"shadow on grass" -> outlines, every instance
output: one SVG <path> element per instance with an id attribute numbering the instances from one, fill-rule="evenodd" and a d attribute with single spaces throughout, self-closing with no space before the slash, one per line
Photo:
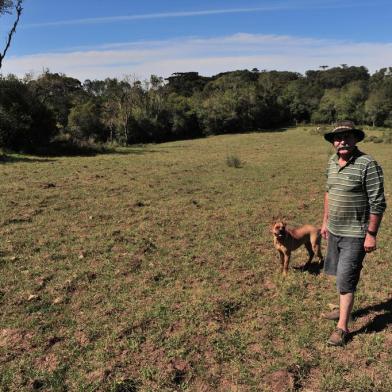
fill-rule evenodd
<path id="1" fill-rule="evenodd" d="M 272 128 L 258 131 L 256 132 L 267 133 L 284 132 L 288 131 L 291 128 L 287 127 L 279 127 L 277 128 Z"/>
<path id="2" fill-rule="evenodd" d="M 54 158 L 67 157 L 91 157 L 99 155 L 105 155 L 109 154 L 118 155 L 142 155 L 154 153 L 168 153 L 168 151 L 153 149 L 146 146 L 134 146 L 114 148 L 104 146 L 97 148 L 86 146 L 81 147 L 76 145 L 68 144 L 60 144 L 58 143 L 49 147 L 30 152 L 26 152 L 26 154 L 31 154 L 35 157 L 16 156 L 11 153 L 0 155 L 0 164 L 24 162 L 29 163 L 33 163 L 56 162 Z"/>
<path id="3" fill-rule="evenodd" d="M 34 155 L 42 158 L 35 158 L 17 157 L 6 155 L 0 155 L 0 163 L 31 162 L 44 162 L 53 161 L 53 159 L 46 159 L 44 158 L 67 157 L 86 157 L 106 154 L 123 155 L 140 155 L 154 153 L 170 153 L 159 148 L 159 150 L 150 148 L 143 144 L 136 144 L 125 147 L 111 147 L 107 145 L 93 144 L 86 142 L 77 142 L 70 140 L 56 140 L 45 146 L 41 146 L 30 151 L 26 151 L 26 154 Z M 255 130 L 254 133 L 267 133 L 284 132 L 288 131 L 291 127 L 279 127 L 275 128 Z M 202 136 L 198 137 L 182 138 L 157 142 L 158 144 L 162 143 L 183 141 L 203 139 L 209 136 Z M 165 146 L 166 149 L 173 148 L 187 148 L 188 146 L 181 145 L 179 146 Z M 228 132 L 222 134 L 227 135 L 232 134 Z M 241 132 L 236 132 L 233 134 L 241 134 Z M 217 136 L 217 133 L 210 136 Z"/>
<path id="4" fill-rule="evenodd" d="M 310 265 L 306 266 L 307 265 L 298 266 L 294 266 L 293 269 L 300 272 L 306 272 L 312 275 L 319 275 L 323 269 L 324 263 L 322 262 L 323 263 L 312 262 Z"/>
<path id="5" fill-rule="evenodd" d="M 105 146 L 98 145 L 94 145 L 87 143 L 84 144 L 82 143 L 71 141 L 52 141 L 49 145 L 34 149 L 31 153 L 39 156 L 46 157 L 78 157 L 96 156 L 96 155 L 110 152 L 111 150 Z"/>
<path id="6" fill-rule="evenodd" d="M 131 147 L 126 147 L 122 148 L 119 150 L 114 150 L 106 153 L 109 153 L 107 154 L 122 155 L 141 155 L 151 153 L 168 153 L 168 151 L 160 150 L 156 150 L 145 147 L 135 147 L 129 146 Z"/>
<path id="7" fill-rule="evenodd" d="M 55 161 L 52 158 L 68 156 L 94 156 L 98 154 L 106 152 L 106 148 L 87 146 L 80 146 L 71 142 L 54 142 L 47 145 L 38 147 L 19 152 L 15 151 L 8 151 L 0 156 L 0 163 L 6 163 L 27 162 L 31 163 L 38 162 L 44 162 Z M 19 153 L 26 155 L 31 155 L 35 157 L 28 157 L 14 156 Z"/>
<path id="8" fill-rule="evenodd" d="M 0 164 L 15 163 L 22 162 L 31 163 L 35 163 L 54 162 L 55 160 L 56 159 L 42 158 L 33 158 L 23 157 L 11 156 L 7 155 L 5 156 L 1 156 L 0 159 Z"/>
<path id="9" fill-rule="evenodd" d="M 392 324 L 392 298 L 388 300 L 378 304 L 359 309 L 353 312 L 353 317 L 358 318 L 370 314 L 374 312 L 383 312 L 377 315 L 371 320 L 366 324 L 359 329 L 352 332 L 353 336 L 364 333 L 368 333 L 379 332 L 383 330 L 388 327 L 388 325 Z"/>

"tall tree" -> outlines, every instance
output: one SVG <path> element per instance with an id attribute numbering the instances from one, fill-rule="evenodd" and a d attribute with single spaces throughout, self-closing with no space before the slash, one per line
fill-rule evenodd
<path id="1" fill-rule="evenodd" d="M 55 73 L 51 73 L 47 70 L 35 80 L 29 81 L 29 86 L 37 98 L 50 109 L 54 112 L 59 129 L 63 129 L 67 126 L 68 116 L 72 107 L 77 104 L 88 99 L 88 95 L 82 88 L 81 82 L 77 79 L 61 74 Z"/>
<path id="2" fill-rule="evenodd" d="M 336 110 L 336 120 L 340 120 L 349 119 L 359 124 L 363 123 L 365 115 L 364 112 L 364 104 L 366 100 L 368 95 L 367 88 L 367 83 L 361 80 L 357 80 L 349 83 L 338 89 L 338 95 L 334 103 L 334 107 Z"/>
<path id="3" fill-rule="evenodd" d="M 101 120 L 101 104 L 95 99 L 89 99 L 88 101 L 74 106 L 71 109 L 68 118 L 68 130 L 74 139 L 83 140 L 106 141 L 109 135 L 108 134 L 107 129 Z"/>
<path id="4" fill-rule="evenodd" d="M 388 116 L 391 112 L 392 108 L 392 102 L 388 95 L 388 91 L 384 88 L 371 91 L 368 98 L 365 103 L 365 107 L 364 107 L 368 122 L 370 122 L 373 127 L 383 125 Z"/>
<path id="5" fill-rule="evenodd" d="M 290 120 L 297 124 L 300 122 L 309 122 L 311 115 L 318 107 L 320 99 L 324 91 L 315 85 L 310 83 L 304 78 L 300 78 L 289 82 L 286 86 L 279 98 L 279 102 L 281 102 L 285 108 L 289 109 L 290 116 Z"/>
<path id="6" fill-rule="evenodd" d="M 0 147 L 7 148 L 14 150 L 25 150 L 30 151 L 39 148 L 48 143 L 56 130 L 55 121 L 52 114 L 48 108 L 40 102 L 27 85 L 13 76 L 9 76 L 6 78 L 0 78 Z"/>
<path id="7" fill-rule="evenodd" d="M 331 89 L 326 89 L 320 101 L 319 105 L 318 110 L 312 113 L 311 118 L 313 122 L 320 123 L 334 123 L 337 119 L 337 107 L 340 96 L 340 90 L 336 88 Z"/>
<path id="8" fill-rule="evenodd" d="M 180 95 L 187 96 L 191 96 L 196 91 L 201 91 L 210 79 L 211 78 L 201 76 L 196 72 L 176 72 L 166 79 L 167 83 L 166 88 L 169 93 L 174 92 Z"/>
<path id="9" fill-rule="evenodd" d="M 23 0 L 0 0 L 0 16 L 7 13 L 11 15 L 13 7 L 15 11 L 15 20 L 7 36 L 5 46 L 2 52 L 0 52 L 0 68 L 1 70 L 3 60 L 11 44 L 12 38 L 16 31 L 16 28 L 19 22 L 20 17 L 22 13 L 23 8 L 22 7 Z"/>

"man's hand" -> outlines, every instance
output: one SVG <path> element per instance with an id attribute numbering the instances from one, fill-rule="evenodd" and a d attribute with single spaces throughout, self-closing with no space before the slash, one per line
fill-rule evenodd
<path id="1" fill-rule="evenodd" d="M 320 231 L 321 235 L 324 239 L 327 239 L 328 237 L 328 232 L 327 228 L 325 224 L 323 224 Z"/>
<path id="2" fill-rule="evenodd" d="M 371 235 L 372 234 L 367 233 L 365 238 L 364 245 L 365 252 L 369 253 L 375 250 L 376 250 L 376 237 Z"/>

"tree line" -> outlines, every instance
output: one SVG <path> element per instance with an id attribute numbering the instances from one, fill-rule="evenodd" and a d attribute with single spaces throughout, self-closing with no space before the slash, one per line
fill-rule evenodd
<path id="1" fill-rule="evenodd" d="M 350 119 L 359 124 L 392 127 L 392 67 L 381 69 L 371 75 L 365 67 L 342 65 L 338 67 L 310 70 L 302 74 L 288 71 L 242 70 L 222 73 L 209 77 L 202 76 L 195 72 L 175 73 L 166 79 L 153 75 L 147 81 L 128 76 L 121 79 L 89 80 L 81 81 L 63 74 L 52 73 L 48 70 L 34 78 L 30 74 L 21 79 L 13 75 L 0 76 L 0 147 L 17 151 L 35 151 L 57 140 L 67 140 L 73 142 L 93 142 L 123 145 L 193 138 L 216 134 L 234 133 L 266 130 L 301 123 L 330 124 L 341 119 Z"/>

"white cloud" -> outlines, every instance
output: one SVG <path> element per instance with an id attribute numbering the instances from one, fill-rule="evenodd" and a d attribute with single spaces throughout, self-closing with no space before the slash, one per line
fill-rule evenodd
<path id="1" fill-rule="evenodd" d="M 145 14 L 139 14 L 103 17 L 99 17 L 79 19 L 64 20 L 31 24 L 27 24 L 22 28 L 33 28 L 55 26 L 78 25 L 112 23 L 126 21 L 156 19 L 177 18 L 199 16 L 203 16 L 236 13 L 243 13 L 267 11 L 273 11 L 292 8 L 294 8 L 287 5 L 283 6 L 276 5 L 272 6 L 268 6 L 255 8 L 241 8 L 221 9 L 217 9 L 193 11 L 186 11 L 168 12 Z"/>
<path id="2" fill-rule="evenodd" d="M 229 8 L 185 11 L 178 11 L 142 14 L 136 14 L 115 16 L 97 17 L 63 20 L 47 22 L 25 24 L 21 28 L 23 29 L 47 27 L 56 27 L 74 25 L 102 24 L 109 23 L 114 23 L 139 20 L 164 19 L 171 18 L 178 18 L 213 15 L 228 14 L 233 14 L 257 12 L 281 11 L 285 10 L 316 9 L 343 8 L 368 5 L 358 2 L 345 4 L 336 0 L 301 0 L 297 1 L 291 0 L 290 1 L 272 2 L 263 6 L 243 8 Z"/>
<path id="3" fill-rule="evenodd" d="M 75 77 L 82 81 L 86 79 L 103 79 L 107 77 L 122 77 L 128 74 L 133 74 L 143 79 L 153 74 L 166 77 L 175 72 L 197 71 L 203 75 L 211 75 L 221 72 L 238 69 L 250 69 L 254 68 L 272 70 L 288 70 L 302 72 L 311 69 L 317 69 L 321 65 L 335 66 L 340 64 L 357 65 L 364 65 L 372 72 L 383 67 L 392 66 L 392 43 L 358 43 L 334 40 L 321 40 L 309 38 L 272 35 L 255 35 L 242 33 L 223 37 L 203 38 L 183 38 L 174 40 L 121 43 L 63 53 L 43 53 L 25 56 L 5 57 L 2 74 L 13 73 L 20 77 L 29 71 L 38 74 L 47 67 L 52 72 L 58 72 Z"/>

